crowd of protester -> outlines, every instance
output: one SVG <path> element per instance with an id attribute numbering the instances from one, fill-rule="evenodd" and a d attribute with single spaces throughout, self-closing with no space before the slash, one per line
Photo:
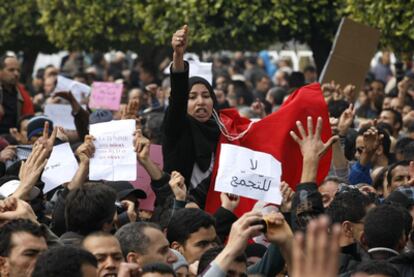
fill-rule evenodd
<path id="1" fill-rule="evenodd" d="M 236 108 L 242 116 L 258 121 L 277 110 L 294 90 L 317 81 L 317 69 L 310 64 L 301 71 L 293 71 L 288 60 L 271 61 L 265 51 L 259 55 L 236 52 L 229 56 L 213 56 L 213 85 L 199 77 L 189 77 L 189 64 L 183 59 L 190 34 L 186 25 L 173 35 L 171 43 L 174 52 L 171 64 L 167 61 L 157 68 L 139 58 L 131 66 L 122 54 L 117 55 L 115 61 L 107 62 L 102 54 L 94 53 L 90 63 L 86 63 L 81 53 L 74 52 L 62 61 L 60 68 L 49 66 L 37 70 L 31 83 L 25 86 L 19 83 L 20 71 L 19 59 L 9 54 L 0 58 L 1 103 L 0 110 L 0 187 L 7 186 L 13 193 L 0 196 L 0 276 L 24 276 L 143 276 L 289 276 L 298 277 L 371 276 L 394 277 L 414 276 L 414 130 L 414 68 L 407 67 L 405 72 L 396 72 L 390 61 L 390 53 L 384 51 L 378 64 L 370 70 L 360 91 L 352 84 L 342 87 L 334 82 L 320 85 L 327 104 L 333 136 L 327 143 L 321 140 L 321 118 L 299 122 L 291 134 L 303 156 L 301 179 L 298 184 L 281 184 L 282 203 L 276 211 L 267 212 L 258 208 L 237 217 L 234 212 L 240 201 L 239 196 L 225 193 L 220 194 L 221 205 L 214 214 L 204 212 L 220 131 L 215 115 L 225 108 Z M 146 198 L 145 192 L 124 181 L 88 181 L 89 162 L 95 151 L 94 139 L 89 133 L 89 124 L 124 119 L 136 119 L 135 148 L 137 160 L 151 176 L 151 186 L 156 196 L 154 211 L 140 209 L 140 201 Z M 121 82 L 124 87 L 120 111 L 89 110 L 87 97 L 79 103 L 70 91 L 54 92 L 58 74 L 89 85 L 94 81 Z M 44 194 L 40 177 L 54 146 L 69 141 L 80 165 L 72 180 Z M 54 125 L 52 120 L 43 115 L 45 104 L 56 103 L 71 105 L 77 131 L 65 130 Z M 317 185 L 316 178 L 320 159 L 328 149 L 332 149 L 331 169 L 323 182 Z M 160 168 L 150 159 L 150 144 L 162 144 L 164 167 Z M 18 158 L 19 151 L 28 151 L 25 160 Z M 263 241 L 253 240 L 264 235 Z M 163 74 L 169 65 L 169 75 Z"/>

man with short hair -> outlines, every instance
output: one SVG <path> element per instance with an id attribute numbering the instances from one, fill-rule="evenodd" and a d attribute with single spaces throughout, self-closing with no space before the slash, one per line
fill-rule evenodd
<path id="1" fill-rule="evenodd" d="M 387 187 L 386 185 L 387 191 L 383 193 L 386 196 L 393 192 L 397 187 L 407 185 L 410 179 L 409 171 L 409 167 L 410 161 L 404 160 L 403 161 L 397 162 L 389 166 L 387 174 Z"/>
<path id="2" fill-rule="evenodd" d="M 32 114 L 34 114 L 34 108 L 29 95 L 22 85 L 19 84 L 20 72 L 20 64 L 15 56 L 7 55 L 0 56 L 0 108 L 1 112 L 0 117 L 0 134 L 9 133 L 9 128 L 16 128 L 18 120 L 21 116 Z"/>
<path id="3" fill-rule="evenodd" d="M 52 248 L 40 255 L 34 269 L 32 277 L 97 277 L 97 260 L 92 254 L 85 250 L 78 248 L 64 246 L 66 247 L 60 247 Z"/>
<path id="4" fill-rule="evenodd" d="M 351 189 L 353 190 L 337 193 L 335 197 L 326 210 L 326 214 L 330 217 L 332 224 L 337 223 L 341 225 L 341 231 L 339 241 L 341 249 L 340 264 L 339 272 L 342 273 L 353 269 L 356 263 L 361 261 L 361 256 L 358 250 L 358 244 L 361 240 L 364 224 L 363 220 L 370 205 L 368 197 L 363 194 L 357 189 Z"/>
<path id="5" fill-rule="evenodd" d="M 390 205 L 381 205 L 368 212 L 364 222 L 364 233 L 363 240 L 371 259 L 376 260 L 386 260 L 392 263 L 399 271 L 402 277 L 413 276 L 414 272 L 414 252 L 403 253 L 408 237 L 406 230 L 406 225 L 412 225 L 412 219 L 408 213 L 408 211 L 398 206 Z"/>
<path id="6" fill-rule="evenodd" d="M 153 223 L 143 222 L 132 222 L 123 226 L 116 232 L 115 236 L 119 240 L 124 258 L 129 263 L 135 263 L 142 267 L 150 263 L 159 262 L 173 264 L 177 259 L 170 249 L 169 244 L 165 236 L 161 231 L 159 226 Z"/>
<path id="7" fill-rule="evenodd" d="M 363 183 L 372 184 L 372 180 L 370 174 L 371 171 L 379 167 L 383 167 L 388 166 L 390 153 L 391 141 L 389 136 L 385 130 L 381 128 L 372 127 L 368 128 L 359 129 L 359 131 L 355 141 L 355 145 L 356 149 L 355 158 L 358 161 L 352 165 L 349 177 L 349 180 L 351 184 L 355 185 L 359 183 Z"/>
<path id="8" fill-rule="evenodd" d="M 217 236 L 215 226 L 215 221 L 213 217 L 200 209 L 188 208 L 182 209 L 175 212 L 170 221 L 167 228 L 167 238 L 172 248 L 180 252 L 185 258 L 189 264 L 199 260 L 202 254 L 209 249 L 217 245 Z"/>
<path id="9" fill-rule="evenodd" d="M 17 220 L 13 220 L 7 223 L 0 228 L 0 276 L 19 277 L 23 277 L 30 276 L 35 266 L 36 260 L 39 254 L 46 250 L 47 250 L 46 235 L 45 230 L 40 226 L 28 220 L 19 219 Z"/>
<path id="10" fill-rule="evenodd" d="M 84 236 L 97 231 L 101 231 L 110 232 L 113 228 L 113 224 L 116 213 L 116 208 L 115 204 L 116 198 L 116 192 L 110 187 L 102 183 L 86 183 L 74 190 L 70 191 L 66 198 L 65 207 L 65 211 L 66 233 L 63 234 L 60 239 L 63 244 L 68 245 L 79 246 Z"/>
<path id="11" fill-rule="evenodd" d="M 142 268 L 142 272 L 141 277 L 176 277 L 176 275 L 172 268 L 166 264 L 162 263 L 153 263 L 147 265 Z"/>
<path id="12" fill-rule="evenodd" d="M 387 262 L 381 261 L 369 261 L 363 263 L 359 265 L 351 276 L 354 277 L 399 277 L 400 275 L 397 269 L 391 264 Z"/>
<path id="13" fill-rule="evenodd" d="M 228 270 L 227 271 L 228 276 L 241 276 L 246 277 L 247 275 L 247 260 L 246 256 L 243 254 L 235 258 L 231 263 Z M 222 247 L 215 247 L 206 251 L 201 257 L 198 268 L 198 273 L 199 275 L 203 273 L 209 266 L 214 259 L 222 252 L 224 248 Z"/>
<path id="14" fill-rule="evenodd" d="M 115 236 L 109 233 L 103 232 L 96 232 L 89 235 L 83 240 L 82 244 L 83 248 L 93 254 L 97 260 L 98 264 L 98 277 L 116 276 L 118 273 L 121 264 L 124 260 L 122 253 L 121 247 L 119 242 Z"/>
<path id="15" fill-rule="evenodd" d="M 378 122 L 382 123 L 381 122 L 389 124 L 391 126 L 393 131 L 392 136 L 397 139 L 398 139 L 400 130 L 401 130 L 403 126 L 403 122 L 401 113 L 393 109 L 383 109 L 380 114 Z"/>

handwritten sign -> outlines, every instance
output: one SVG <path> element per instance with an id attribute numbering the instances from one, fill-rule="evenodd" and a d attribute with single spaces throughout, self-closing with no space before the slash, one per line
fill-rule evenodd
<path id="1" fill-rule="evenodd" d="M 213 80 L 212 63 L 206 62 L 201 62 L 199 59 L 198 55 L 191 53 L 185 53 L 184 58 L 189 64 L 189 77 L 197 76 L 205 79 L 212 85 Z M 170 66 L 165 68 L 164 73 L 166 75 L 170 74 Z"/>
<path id="2" fill-rule="evenodd" d="M 137 178 L 137 159 L 133 144 L 133 134 L 135 130 L 135 120 L 118 120 L 90 125 L 90 133 L 94 138 L 95 152 L 94 156 L 90 161 L 90 171 L 89 176 L 90 180 L 126 181 L 135 181 Z"/>
<path id="3" fill-rule="evenodd" d="M 219 159 L 219 166 L 215 184 L 215 191 L 230 193 L 250 198 L 264 201 L 269 203 L 280 204 L 282 200 L 280 189 L 281 165 L 271 154 L 255 151 L 244 147 L 228 144 L 222 144 Z"/>
<path id="4" fill-rule="evenodd" d="M 71 91 L 73 95 L 78 102 L 82 104 L 84 103 L 86 98 L 89 96 L 91 89 L 90 87 L 82 83 L 70 79 L 62 76 L 58 76 L 56 86 L 53 92 L 70 91 Z"/>
<path id="5" fill-rule="evenodd" d="M 114 83 L 110 82 L 94 82 L 92 85 L 92 89 L 90 101 L 89 106 L 94 109 L 106 109 L 111 110 L 118 111 L 120 107 L 120 103 L 123 89 L 123 84 Z"/>
<path id="6" fill-rule="evenodd" d="M 213 78 L 212 67 L 212 63 L 195 61 L 189 61 L 189 76 L 191 77 L 196 76 L 201 77 L 205 79 L 212 85 Z"/>
<path id="7" fill-rule="evenodd" d="M 71 181 L 76 172 L 78 168 L 78 164 L 76 159 L 73 153 L 69 143 L 65 143 L 53 147 L 53 149 L 50 157 L 42 174 L 41 179 L 45 184 L 43 192 L 46 193 L 63 184 Z"/>
<path id="8" fill-rule="evenodd" d="M 44 112 L 46 116 L 48 116 L 53 122 L 55 126 L 59 126 L 62 127 L 67 130 L 76 130 L 76 127 L 74 122 L 74 118 L 72 115 L 72 108 L 70 105 L 54 104 L 47 104 L 46 103 Z"/>
<path id="9" fill-rule="evenodd" d="M 151 187 L 151 179 L 149 175 L 142 165 L 138 163 L 137 172 L 137 179 L 131 183 L 134 187 L 143 190 L 146 194 L 148 198 L 140 200 L 140 209 L 150 211 L 154 211 L 154 207 L 155 201 L 156 196 Z M 162 149 L 161 145 L 150 144 L 150 158 L 159 168 L 163 169 L 163 162 Z"/>

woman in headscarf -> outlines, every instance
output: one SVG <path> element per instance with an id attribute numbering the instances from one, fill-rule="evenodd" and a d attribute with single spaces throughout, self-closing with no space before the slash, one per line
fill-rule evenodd
<path id="1" fill-rule="evenodd" d="M 204 79 L 200 77 L 193 77 L 189 78 L 189 65 L 183 58 L 187 46 L 188 30 L 187 24 L 183 28 L 174 33 L 171 43 L 174 51 L 171 69 L 171 95 L 169 101 L 169 107 L 166 112 L 164 120 L 163 131 L 163 143 L 164 171 L 170 173 L 173 171 L 179 171 L 184 177 L 189 193 L 193 195 L 200 207 L 204 207 L 209 185 L 215 157 L 214 156 L 220 133 L 219 127 L 213 117 L 213 110 L 217 102 L 212 86 Z"/>

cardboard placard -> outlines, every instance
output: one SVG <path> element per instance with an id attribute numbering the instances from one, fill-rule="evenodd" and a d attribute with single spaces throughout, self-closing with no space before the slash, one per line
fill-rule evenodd
<path id="1" fill-rule="evenodd" d="M 354 21 L 347 18 L 343 18 L 339 26 L 332 48 L 331 52 L 322 72 L 319 80 L 321 84 L 333 81 L 343 87 L 349 84 L 355 85 L 356 89 L 356 92 L 359 92 L 364 82 L 365 77 L 369 70 L 370 62 L 376 51 L 380 36 L 380 31 L 376 29 Z"/>

